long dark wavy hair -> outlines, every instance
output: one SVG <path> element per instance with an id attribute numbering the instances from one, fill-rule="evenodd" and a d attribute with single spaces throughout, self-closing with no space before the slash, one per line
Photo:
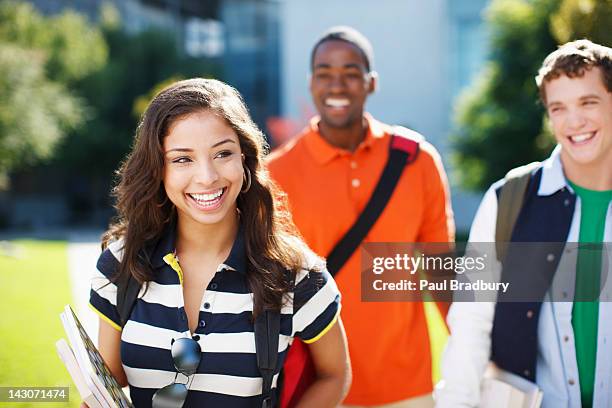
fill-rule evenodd
<path id="1" fill-rule="evenodd" d="M 250 171 L 252 180 L 250 190 L 239 195 L 237 202 L 244 233 L 248 263 L 247 277 L 249 286 L 254 295 L 255 317 L 264 308 L 280 311 L 284 296 L 291 288 L 292 276 L 302 267 L 304 260 L 300 247 L 304 244 L 298 237 L 295 227 L 288 212 L 285 198 L 270 179 L 266 168 L 262 165 L 264 155 L 268 148 L 264 135 L 253 122 L 240 95 L 234 88 L 217 80 L 196 78 L 178 82 L 162 90 L 151 102 L 144 113 L 136 132 L 135 140 L 132 150 L 117 172 L 119 180 L 112 193 L 116 201 L 117 217 L 103 236 L 102 247 L 106 248 L 111 240 L 123 239 L 123 255 L 115 279 L 130 273 L 141 284 L 154 280 L 154 273 L 144 248 L 159 240 L 167 228 L 177 217 L 176 210 L 166 194 L 163 182 L 164 167 L 163 140 L 174 122 L 198 111 L 209 111 L 219 116 L 232 128 L 238 137 L 245 164 Z"/>

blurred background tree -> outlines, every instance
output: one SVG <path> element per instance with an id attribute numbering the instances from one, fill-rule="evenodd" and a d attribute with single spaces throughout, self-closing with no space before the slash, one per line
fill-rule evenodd
<path id="1" fill-rule="evenodd" d="M 511 168 L 546 157 L 554 145 L 554 141 L 547 126 L 534 78 L 544 58 L 560 44 L 579 38 L 588 38 L 608 46 L 612 44 L 612 0 L 493 0 L 487 11 L 488 26 L 491 31 L 490 58 L 479 78 L 460 98 L 457 104 L 456 119 L 456 129 L 452 137 L 455 150 L 454 160 L 459 170 L 458 175 L 460 183 L 467 188 L 480 191 L 502 177 Z"/>
<path id="2" fill-rule="evenodd" d="M 102 29 L 110 50 L 108 63 L 101 69 L 84 79 L 79 85 L 80 93 L 93 107 L 86 125 L 66 138 L 59 149 L 56 162 L 66 168 L 76 170 L 85 175 L 110 175 L 130 148 L 141 111 L 135 114 L 135 102 L 143 95 L 148 95 L 145 106 L 154 95 L 150 90 L 157 89 L 160 82 L 166 83 L 170 77 L 175 79 L 196 76 L 217 76 L 217 70 L 205 61 L 184 56 L 177 48 L 175 38 L 171 33 L 158 30 L 145 31 L 135 34 L 128 34 L 119 24 L 104 22 Z"/>
<path id="3" fill-rule="evenodd" d="M 612 0 L 564 0 L 561 5 L 557 13 L 551 18 L 552 30 L 553 34 L 560 44 L 576 39 L 587 38 L 597 43 L 609 46 L 612 45 Z"/>
<path id="4" fill-rule="evenodd" d="M 36 163 L 40 160 L 50 158 L 60 140 L 68 133 L 83 124 L 88 106 L 75 90 L 75 85 L 83 78 L 99 68 L 106 62 L 108 50 L 100 30 L 88 24 L 82 16 L 72 12 L 65 12 L 53 17 L 43 17 L 30 4 L 5 1 L 0 4 L 0 187 L 7 187 L 7 176 L 8 172 Z"/>
<path id="5" fill-rule="evenodd" d="M 99 33 L 107 55 L 105 62 L 77 77 L 73 75 L 70 84 L 82 102 L 79 111 L 80 126 L 72 126 L 58 145 L 53 155 L 41 165 L 29 168 L 19 180 L 23 183 L 40 182 L 45 174 L 52 175 L 62 182 L 63 194 L 67 199 L 72 216 L 71 223 L 96 223 L 100 220 L 107 220 L 113 213 L 108 191 L 112 188 L 114 172 L 130 148 L 140 116 L 156 91 L 170 80 L 196 76 L 218 77 L 220 68 L 205 59 L 189 57 L 180 50 L 173 33 L 157 29 L 151 29 L 135 33 L 127 32 L 119 19 L 119 15 L 112 6 L 104 6 L 100 14 L 102 19 L 95 26 Z"/>

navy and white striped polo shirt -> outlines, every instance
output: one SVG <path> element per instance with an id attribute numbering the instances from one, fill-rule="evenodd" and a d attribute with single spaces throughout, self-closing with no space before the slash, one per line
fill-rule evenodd
<path id="1" fill-rule="evenodd" d="M 200 307 L 199 322 L 196 331 L 202 351 L 202 358 L 196 374 L 189 379 L 191 385 L 185 406 L 261 407 L 262 382 L 256 361 L 254 332 L 252 320 L 253 297 L 248 288 L 246 276 L 246 258 L 243 234 L 239 232 L 228 259 L 218 267 L 204 294 Z M 121 360 L 129 383 L 132 402 L 138 407 L 150 406 L 155 391 L 173 382 L 177 374 L 170 353 L 172 339 L 190 336 L 184 305 L 182 287 L 182 271 L 173 253 L 175 248 L 175 232 L 165 235 L 151 251 L 151 261 L 156 273 L 154 281 L 150 282 L 147 290 L 142 288 L 132 313 L 121 333 Z M 316 341 L 331 328 L 337 319 L 340 308 L 340 296 L 335 283 L 328 272 L 309 272 L 319 260 L 311 253 L 305 253 L 306 267 L 298 273 L 295 287 L 281 311 L 281 327 L 279 339 L 279 368 L 293 337 L 298 337 L 308 343 Z M 122 255 L 122 242 L 116 240 L 99 257 L 90 295 L 90 306 L 117 330 L 121 330 L 119 317 L 116 306 L 117 288 L 109 279 L 115 273 Z M 177 382 L 187 383 L 185 376 L 178 374 Z M 278 376 L 277 372 L 273 384 L 275 388 Z"/>

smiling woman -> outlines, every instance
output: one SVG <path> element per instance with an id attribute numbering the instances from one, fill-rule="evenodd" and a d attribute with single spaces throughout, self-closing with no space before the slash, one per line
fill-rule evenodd
<path id="1" fill-rule="evenodd" d="M 272 385 L 275 389 L 278 374 L 292 338 L 297 337 L 311 344 L 318 379 L 311 387 L 311 402 L 317 406 L 335 406 L 340 402 L 349 380 L 348 360 L 344 332 L 339 317 L 340 297 L 335 284 L 322 263 L 297 236 L 286 207 L 262 163 L 266 146 L 264 136 L 252 121 L 238 92 L 222 82 L 205 79 L 193 79 L 176 83 L 160 92 L 149 105 L 138 128 L 133 150 L 119 170 L 120 180 L 114 191 L 118 218 L 106 234 L 96 276 L 93 280 L 90 304 L 100 316 L 100 351 L 120 383 L 129 385 L 132 400 L 136 406 L 170 407 L 193 406 L 261 407 L 263 383 L 255 347 L 254 320 L 266 310 L 280 313 L 278 360 Z M 143 285 L 127 321 L 122 321 L 117 307 L 118 283 L 128 275 Z"/>
<path id="2" fill-rule="evenodd" d="M 169 199 L 175 205 L 183 223 L 192 222 L 196 224 L 209 225 L 220 223 L 232 223 L 235 217 L 237 205 L 236 201 L 241 189 L 246 172 L 243 168 L 244 157 L 241 153 L 238 137 L 231 127 L 222 119 L 210 111 L 201 111 L 189 115 L 173 125 L 163 143 L 166 161 L 164 171 L 163 183 Z"/>

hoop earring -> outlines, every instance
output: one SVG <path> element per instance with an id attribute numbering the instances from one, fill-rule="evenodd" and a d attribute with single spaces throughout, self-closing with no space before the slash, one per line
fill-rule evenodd
<path id="1" fill-rule="evenodd" d="M 251 174 L 250 170 L 248 166 L 244 166 L 243 183 L 243 188 L 241 189 L 241 193 L 245 193 L 249 191 L 251 186 L 252 180 Z M 246 187 L 244 186 L 246 183 Z"/>

